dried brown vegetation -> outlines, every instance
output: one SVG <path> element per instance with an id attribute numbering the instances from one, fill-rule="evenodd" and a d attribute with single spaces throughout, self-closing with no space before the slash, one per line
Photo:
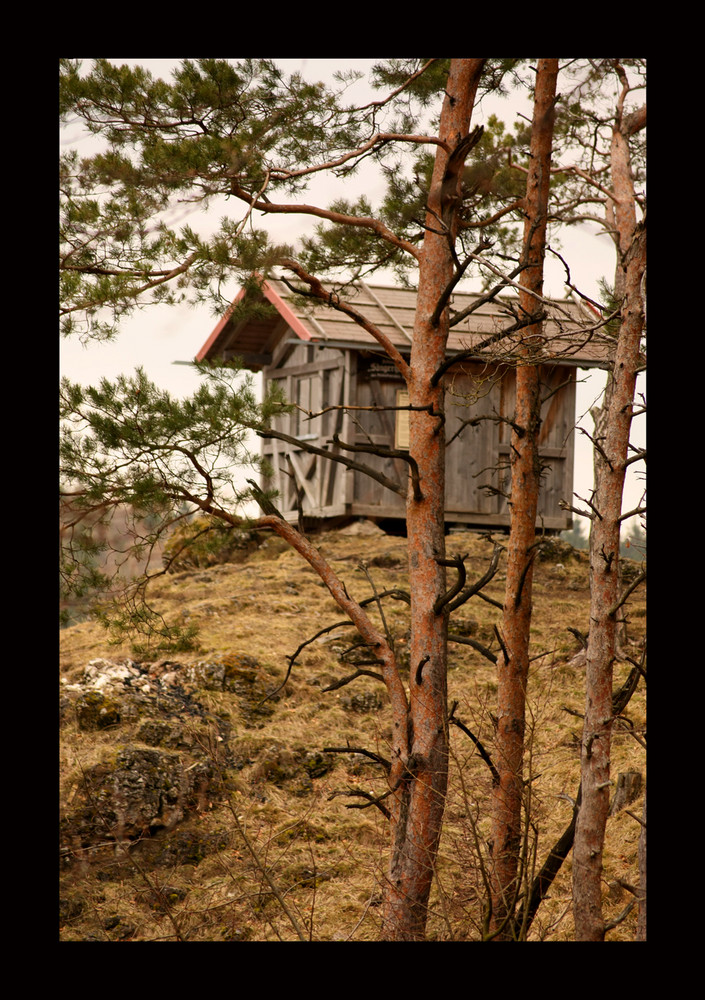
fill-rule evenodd
<path id="1" fill-rule="evenodd" d="M 195 689 L 203 714 L 178 720 L 191 743 L 208 752 L 222 789 L 206 808 L 193 807 L 178 825 L 117 847 L 111 837 L 89 851 L 63 844 L 61 883 L 61 940 L 377 940 L 380 892 L 388 849 L 387 819 L 368 799 L 385 792 L 384 774 L 371 755 L 388 757 L 389 720 L 385 687 L 369 675 L 335 688 L 365 658 L 350 625 L 327 632 L 302 649 L 286 683 L 269 702 L 261 696 L 282 686 L 292 654 L 305 641 L 342 616 L 314 572 L 273 535 L 242 561 L 164 576 L 154 597 L 165 618 L 179 616 L 199 624 L 199 649 L 173 657 L 181 669 L 207 661 L 246 663 L 226 690 Z M 579 641 L 568 629 L 589 630 L 588 556 L 551 539 L 535 564 L 527 720 L 528 738 L 527 795 L 531 797 L 525 850 L 530 878 L 567 825 L 579 781 L 584 680 Z M 487 875 L 491 773 L 466 729 L 493 755 L 496 667 L 469 645 L 450 642 L 448 699 L 464 728 L 452 724 L 449 791 L 427 934 L 431 940 L 480 940 Z M 407 587 L 405 539 L 384 534 L 354 535 L 336 530 L 313 538 L 358 601 L 371 596 L 370 578 L 378 591 Z M 61 749 L 61 804 L 69 812 L 87 771 L 125 748 L 139 748 L 140 720 L 127 718 L 103 729 L 80 729 L 73 701 L 64 697 Z M 607 921 L 618 919 L 632 898 L 628 886 L 638 885 L 637 850 L 641 804 L 638 799 L 609 819 L 604 860 L 604 908 Z M 85 621 L 62 631 L 60 672 L 65 684 L 77 681 L 93 658 L 134 659 L 129 646 L 109 648 L 101 627 Z M 614 730 L 612 774 L 645 770 L 645 754 L 637 737 L 645 728 L 645 697 L 642 683 Z M 570 855 L 532 925 L 529 939 L 572 940 Z M 499 608 L 474 597 L 451 622 L 450 633 L 474 639 L 498 652 L 494 626 L 502 621 Z M 494 550 L 488 537 L 465 531 L 447 537 L 448 556 L 467 554 L 468 579 L 482 576 Z M 631 595 L 624 649 L 637 659 L 646 629 L 643 586 Z M 408 607 L 402 600 L 387 600 L 383 613 L 399 651 L 408 639 Z M 637 908 L 608 933 L 608 940 L 633 940 Z M 486 593 L 501 604 L 504 598 L 504 558 Z M 631 664 L 618 662 L 614 686 L 625 680 Z"/>

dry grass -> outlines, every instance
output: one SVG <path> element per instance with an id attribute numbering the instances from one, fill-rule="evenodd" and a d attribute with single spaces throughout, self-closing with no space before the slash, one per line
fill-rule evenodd
<path id="1" fill-rule="evenodd" d="M 284 689 L 262 715 L 252 710 L 255 702 L 225 691 L 200 690 L 197 696 L 212 718 L 229 727 L 229 757 L 223 770 L 228 793 L 213 808 L 192 816 L 174 832 L 216 848 L 170 859 L 164 834 L 131 848 L 127 858 L 108 846 L 78 860 L 64 856 L 62 939 L 294 940 L 298 934 L 281 907 L 284 899 L 302 932 L 314 940 L 374 940 L 378 932 L 378 901 L 387 848 L 386 821 L 378 810 L 345 808 L 362 800 L 335 793 L 382 790 L 379 768 L 360 755 L 337 754 L 325 774 L 302 773 L 304 755 L 328 747 L 363 747 L 386 757 L 388 718 L 382 686 L 369 677 L 329 693 L 322 689 L 351 670 L 339 661 L 353 634 L 348 626 L 321 637 L 303 650 Z M 163 615 L 198 623 L 200 649 L 173 657 L 183 665 L 245 653 L 257 661 L 256 691 L 271 691 L 284 681 L 288 658 L 302 641 L 342 616 L 314 573 L 274 537 L 243 561 L 163 578 L 155 595 Z M 577 553 L 536 562 L 533 661 L 529 688 L 531 825 L 529 836 L 538 865 L 570 819 L 569 797 L 578 787 L 583 682 L 581 668 L 571 661 L 579 647 L 568 626 L 587 632 L 589 599 L 586 555 Z M 481 910 L 480 857 L 487 858 L 489 772 L 463 731 L 452 726 L 451 782 L 429 929 L 431 939 L 477 939 Z M 364 559 L 378 589 L 407 586 L 404 539 L 385 535 L 357 536 L 331 531 L 315 539 L 357 599 L 371 596 L 368 582 L 358 565 Z M 493 665 L 467 645 L 450 647 L 449 696 L 459 718 L 492 750 L 495 678 Z M 62 803 L 68 810 L 84 770 L 136 736 L 129 723 L 99 733 L 79 731 L 69 711 L 62 733 Z M 617 917 L 631 897 L 620 883 L 637 884 L 638 823 L 625 811 L 610 820 L 605 856 L 605 901 L 608 920 Z M 134 658 L 129 647 L 107 648 L 103 630 L 86 621 L 61 632 L 61 677 L 75 682 L 93 657 Z M 531 939 L 571 940 L 570 856 L 532 928 Z M 483 574 L 493 547 L 483 535 L 467 532 L 448 536 L 449 553 L 466 553 L 469 579 Z M 497 648 L 491 633 L 500 611 L 476 597 L 458 613 L 466 632 Z M 614 772 L 645 769 L 644 750 L 624 725 L 614 735 Z M 635 652 L 645 632 L 644 593 L 641 587 L 630 602 L 628 636 Z M 407 623 L 404 603 L 390 602 L 385 616 L 402 650 Z M 625 713 L 637 734 L 645 727 L 645 699 L 641 686 Z M 636 909 L 608 937 L 611 941 L 633 939 Z M 496 600 L 503 600 L 502 570 L 487 589 Z M 619 663 L 616 682 L 626 677 L 628 664 Z M 153 889 L 167 885 L 166 903 Z M 628 810 L 640 816 L 638 800 Z"/>

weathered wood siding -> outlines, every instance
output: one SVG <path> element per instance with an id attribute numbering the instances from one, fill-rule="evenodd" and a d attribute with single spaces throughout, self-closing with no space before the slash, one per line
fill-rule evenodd
<path id="1" fill-rule="evenodd" d="M 573 487 L 573 466 L 576 387 L 574 370 L 565 366 L 541 368 L 542 421 L 539 439 L 539 451 L 543 470 L 537 517 L 538 523 L 550 528 L 557 528 L 571 523 L 569 518 L 558 504 L 563 499 L 571 502 Z M 516 384 L 515 373 L 510 370 L 500 382 L 500 413 L 511 420 L 514 413 Z M 508 466 L 510 454 L 511 426 L 507 423 L 500 423 L 497 449 L 500 459 Z M 508 514 L 507 503 L 503 502 L 499 512 Z M 510 475 L 507 470 L 507 484 Z"/>
<path id="2" fill-rule="evenodd" d="M 335 433 L 345 440 L 348 418 L 346 411 L 334 408 L 350 403 L 351 397 L 350 356 L 347 352 L 303 344 L 285 344 L 275 356 L 272 365 L 265 370 L 265 385 L 274 382 L 279 385 L 288 401 L 295 404 L 295 409 L 275 422 L 275 429 L 301 441 L 331 451 L 336 451 L 330 441 Z M 263 454 L 272 468 L 272 477 L 266 484 L 280 493 L 279 507 L 286 515 L 297 511 L 299 492 L 303 511 L 315 517 L 344 515 L 349 501 L 345 470 L 339 465 L 275 439 L 264 441 Z"/>
<path id="3" fill-rule="evenodd" d="M 481 523 L 496 523 L 496 515 L 503 512 L 503 505 L 494 490 L 502 487 L 503 472 L 497 468 L 499 427 L 496 418 L 499 401 L 499 380 L 503 373 L 484 365 L 467 363 L 461 366 L 447 379 L 446 406 L 446 434 L 447 448 L 446 471 L 446 506 L 449 516 L 464 520 L 470 518 Z M 469 425 L 469 420 L 478 421 Z"/>
<path id="4" fill-rule="evenodd" d="M 379 411 L 371 408 L 399 406 L 405 385 L 392 366 L 369 353 L 283 341 L 265 372 L 265 381 L 276 380 L 296 409 L 277 423 L 276 430 L 334 453 L 333 434 L 339 435 L 341 441 L 361 446 L 403 447 L 406 411 Z M 510 513 L 504 493 L 508 489 L 511 426 L 500 418 L 513 418 L 516 375 L 511 369 L 491 369 L 486 365 L 465 363 L 447 379 L 446 412 L 447 468 L 447 520 L 482 526 L 507 526 Z M 299 497 L 304 514 L 314 517 L 367 516 L 404 517 L 404 498 L 361 473 L 279 441 L 266 440 L 263 451 L 274 471 L 268 485 L 280 491 L 279 507 L 287 517 L 296 518 Z M 539 524 L 555 531 L 571 523 L 558 501 L 572 497 L 575 382 L 571 368 L 557 367 L 543 370 L 544 391 L 540 451 L 545 470 L 539 504 Z M 406 486 L 409 466 L 404 460 L 361 453 L 341 452 Z M 361 408 L 344 411 L 333 407 L 349 405 Z"/>
<path id="5" fill-rule="evenodd" d="M 357 402 L 360 407 L 393 407 L 397 405 L 397 393 L 405 389 L 405 384 L 392 365 L 370 357 L 358 356 L 355 381 Z M 397 412 L 393 410 L 379 411 L 362 409 L 353 413 L 351 423 L 352 443 L 358 446 L 370 445 L 395 448 L 396 440 Z M 376 508 L 380 509 L 380 516 L 404 516 L 405 498 L 380 485 L 361 472 L 353 472 L 353 502 L 362 514 L 373 514 Z M 408 481 L 408 463 L 403 460 L 367 454 L 359 454 L 360 461 L 405 487 Z"/>

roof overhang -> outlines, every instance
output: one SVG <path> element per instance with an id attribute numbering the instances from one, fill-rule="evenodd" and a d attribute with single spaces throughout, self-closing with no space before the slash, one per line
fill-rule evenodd
<path id="1" fill-rule="evenodd" d="M 284 281 L 263 279 L 258 284 L 256 293 L 243 289 L 233 301 L 196 356 L 196 360 L 241 358 L 245 367 L 257 371 L 271 363 L 274 350 L 286 336 L 297 341 L 346 350 L 384 352 L 371 335 L 349 316 L 329 304 L 316 301 L 306 308 L 293 303 L 293 295 Z M 585 368 L 608 367 L 613 341 L 598 330 L 601 318 L 596 310 L 570 300 L 549 303 L 549 317 L 544 325 L 550 350 L 540 360 L 541 364 L 557 364 Z M 402 354 L 411 349 L 417 295 L 413 290 L 380 286 L 370 287 L 361 282 L 347 289 L 356 308 L 384 332 Z M 502 339 L 496 335 L 512 323 L 511 300 L 499 300 L 483 304 L 450 330 L 448 356 L 464 354 L 468 361 L 497 360 L 487 353 L 486 345 Z M 240 308 L 247 295 L 256 295 L 256 299 L 273 307 L 270 316 L 253 318 Z M 471 293 L 455 292 L 451 305 L 458 315 L 479 298 Z"/>
<path id="2" fill-rule="evenodd" d="M 247 349 L 249 345 L 244 335 L 251 321 L 247 318 L 236 319 L 237 308 L 244 302 L 248 289 L 242 288 L 195 357 L 197 362 L 220 357 L 231 357 L 236 355 L 242 358 L 247 367 L 258 369 L 267 365 L 271 360 L 271 350 L 257 350 L 257 340 L 261 341 L 267 334 L 271 335 L 275 327 L 283 320 L 299 339 L 305 341 L 311 339 L 311 335 L 297 315 L 269 282 L 263 280 L 259 287 L 262 299 L 270 303 L 276 311 L 270 322 L 259 320 L 259 336 L 252 345 L 256 349 Z M 246 349 L 238 350 L 238 345 Z"/>

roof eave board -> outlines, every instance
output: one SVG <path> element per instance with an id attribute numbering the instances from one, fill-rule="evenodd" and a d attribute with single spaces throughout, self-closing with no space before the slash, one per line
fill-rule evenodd
<path id="1" fill-rule="evenodd" d="M 351 324 L 348 330 L 342 331 L 350 322 L 349 317 L 318 322 L 315 316 L 298 315 L 274 286 L 282 284 L 280 280 L 272 282 L 266 280 L 260 285 L 262 295 L 275 309 L 286 325 L 300 341 L 339 348 L 365 350 L 375 353 L 383 350 L 372 338 Z M 232 312 L 246 294 L 242 288 L 195 358 L 199 361 L 213 356 L 227 349 L 228 353 L 238 354 L 238 328 L 233 329 Z M 583 352 L 579 349 L 572 358 L 568 352 L 564 356 L 542 359 L 542 363 L 559 363 L 582 368 L 607 366 L 609 360 L 594 349 Z M 408 350 L 410 346 L 399 323 L 395 323 L 386 333 L 401 351 Z M 247 345 L 247 352 L 253 358 L 259 354 L 257 360 L 261 365 L 264 355 L 272 350 L 273 344 L 257 344 L 253 342 Z M 449 342 L 448 355 L 465 351 L 470 345 L 458 346 Z M 457 328 L 451 339 L 473 336 L 470 332 L 463 333 Z M 488 332 L 473 331 L 474 335 L 484 340 Z M 383 310 L 390 316 L 389 307 L 383 302 Z M 478 353 L 477 360 L 487 360 L 486 356 Z M 497 304 L 493 303 L 490 313 L 497 309 Z M 324 322 L 335 329 L 324 329 Z M 574 301 L 571 306 L 576 309 Z"/>
<path id="2" fill-rule="evenodd" d="M 196 356 L 198 362 L 214 356 L 220 347 L 224 346 L 221 342 L 227 337 L 228 327 L 232 327 L 232 314 L 237 305 L 241 302 L 246 293 L 243 287 L 233 301 L 230 307 L 219 321 L 207 340 Z M 266 280 L 261 287 L 263 297 L 270 302 L 287 324 L 301 340 L 308 341 L 312 339 L 312 335 L 290 307 L 272 287 Z M 237 354 L 237 334 L 227 346 Z"/>

